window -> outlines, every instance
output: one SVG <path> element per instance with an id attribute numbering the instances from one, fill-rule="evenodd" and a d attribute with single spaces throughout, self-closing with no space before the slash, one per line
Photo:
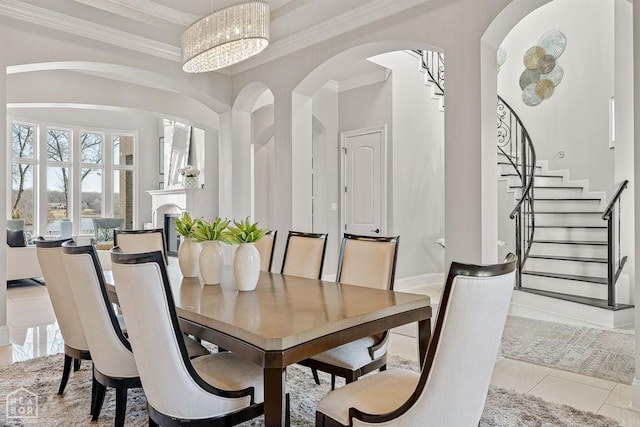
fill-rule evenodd
<path id="1" fill-rule="evenodd" d="M 74 234 L 93 235 L 93 218 L 106 217 L 123 217 L 125 228 L 134 228 L 135 178 L 135 133 L 117 133 L 106 130 L 96 130 L 22 122 L 14 120 L 12 124 L 11 166 L 12 182 L 11 217 L 24 219 L 27 234 L 36 235 L 60 236 L 63 221 L 72 220 Z"/>
<path id="2" fill-rule="evenodd" d="M 34 184 L 34 172 L 36 164 L 35 152 L 36 146 L 36 125 L 14 122 L 12 125 L 12 164 L 11 171 L 12 175 L 11 180 L 12 184 L 11 201 L 11 218 L 16 219 L 23 219 L 25 224 L 25 231 L 28 235 L 34 233 L 34 226 L 36 199 Z"/>

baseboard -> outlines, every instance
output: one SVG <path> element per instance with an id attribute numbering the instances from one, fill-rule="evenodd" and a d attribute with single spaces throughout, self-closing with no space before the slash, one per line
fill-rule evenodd
<path id="1" fill-rule="evenodd" d="M 0 347 L 10 345 L 10 342 L 9 329 L 8 325 L 2 325 L 4 326 L 0 326 Z"/>
<path id="2" fill-rule="evenodd" d="M 395 280 L 394 289 L 400 291 L 406 291 L 410 289 L 426 285 L 435 284 L 444 284 L 444 273 L 429 273 L 420 275 L 402 278 Z"/>

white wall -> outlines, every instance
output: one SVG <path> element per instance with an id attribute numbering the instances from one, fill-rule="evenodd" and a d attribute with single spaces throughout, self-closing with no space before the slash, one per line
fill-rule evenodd
<path id="1" fill-rule="evenodd" d="M 392 234 L 401 236 L 398 260 L 398 277 L 404 277 L 430 273 L 442 273 L 444 269 L 444 252 L 439 244 L 433 243 L 436 239 L 444 237 L 444 113 L 439 110 L 439 99 L 431 98 L 432 88 L 424 84 L 424 74 L 417 69 L 419 59 L 402 51 L 396 51 L 374 57 L 371 61 L 392 70 L 391 76 L 392 86 L 392 152 L 391 159 L 393 163 Z"/>
<path id="2" fill-rule="evenodd" d="M 498 93 L 513 107 L 524 123 L 535 145 L 538 160 L 548 160 L 550 169 L 569 169 L 571 179 L 589 179 L 591 190 L 606 191 L 610 198 L 614 190 L 614 151 L 609 149 L 609 99 L 614 93 L 614 59 L 613 26 L 614 0 L 556 0 L 534 11 L 513 28 L 501 45 L 507 52 L 507 60 L 498 74 Z M 553 29 L 562 31 L 567 39 L 566 49 L 557 62 L 564 70 L 564 77 L 552 96 L 537 106 L 527 106 L 522 101 L 519 79 L 524 67 L 522 60 L 524 54 L 547 31 Z M 564 159 L 558 156 L 559 151 L 564 151 Z"/>

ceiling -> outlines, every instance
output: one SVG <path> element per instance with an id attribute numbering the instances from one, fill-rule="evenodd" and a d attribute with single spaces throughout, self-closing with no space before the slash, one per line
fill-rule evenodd
<path id="1" fill-rule="evenodd" d="M 216 10 L 245 0 L 0 0 L 0 14 L 84 37 L 149 54 L 180 63 L 180 38 L 183 31 L 194 21 Z M 271 43 L 265 51 L 258 56 L 222 71 L 230 74 L 240 72 L 364 25 L 422 3 L 428 0 L 268 0 L 271 11 Z"/>

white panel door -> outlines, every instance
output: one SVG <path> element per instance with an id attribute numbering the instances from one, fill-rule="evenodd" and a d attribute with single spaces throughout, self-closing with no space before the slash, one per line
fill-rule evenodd
<path id="1" fill-rule="evenodd" d="M 344 233 L 377 236 L 384 234 L 384 178 L 385 174 L 384 165 L 384 145 L 385 131 L 383 126 L 378 128 L 353 131 L 343 133 L 344 177 L 344 214 L 345 222 Z"/>

